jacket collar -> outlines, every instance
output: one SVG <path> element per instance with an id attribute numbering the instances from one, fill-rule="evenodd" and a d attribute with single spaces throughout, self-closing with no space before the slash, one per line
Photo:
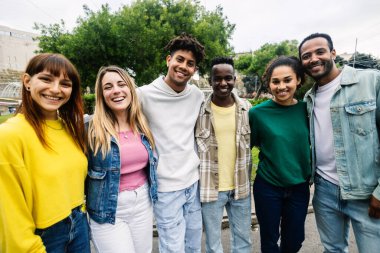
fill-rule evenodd
<path id="1" fill-rule="evenodd" d="M 349 66 L 345 65 L 342 70 L 342 75 L 340 83 L 341 86 L 352 85 L 359 82 L 356 74 L 356 69 Z M 312 88 L 311 88 L 309 92 L 307 92 L 306 96 L 311 95 L 315 95 L 317 88 L 318 90 L 318 86 L 315 82 Z"/>
<path id="2" fill-rule="evenodd" d="M 204 102 L 204 106 L 202 106 L 202 108 L 200 112 L 200 114 L 210 113 L 212 112 L 211 107 L 211 101 L 213 93 L 211 93 L 206 99 Z M 232 92 L 233 99 L 234 99 L 237 110 L 240 110 L 247 111 L 248 109 L 238 96 L 237 96 L 235 92 Z"/>

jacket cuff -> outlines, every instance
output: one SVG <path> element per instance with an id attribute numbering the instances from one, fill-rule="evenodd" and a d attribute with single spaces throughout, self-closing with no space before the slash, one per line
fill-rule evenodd
<path id="1" fill-rule="evenodd" d="M 377 187 L 375 189 L 372 194 L 376 199 L 380 201 L 380 182 Z"/>

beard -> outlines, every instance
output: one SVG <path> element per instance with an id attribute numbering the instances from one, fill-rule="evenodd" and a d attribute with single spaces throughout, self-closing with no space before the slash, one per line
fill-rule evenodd
<path id="1" fill-rule="evenodd" d="M 335 63 L 333 60 L 334 59 L 331 59 L 327 61 L 326 60 L 320 61 L 314 64 L 309 64 L 307 68 L 306 69 L 306 73 L 315 80 L 317 81 L 329 75 L 332 70 Z M 313 72 L 309 70 L 316 65 L 320 65 L 323 66 L 323 70 L 322 71 L 317 73 L 313 73 Z"/>

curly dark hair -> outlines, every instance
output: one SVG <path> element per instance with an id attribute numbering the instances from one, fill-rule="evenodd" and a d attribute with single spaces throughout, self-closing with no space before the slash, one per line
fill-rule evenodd
<path id="1" fill-rule="evenodd" d="M 293 70 L 296 75 L 297 79 L 301 79 L 301 82 L 298 88 L 304 84 L 305 80 L 305 75 L 304 70 L 301 63 L 297 57 L 291 56 L 280 56 L 278 57 L 273 59 L 268 63 L 266 68 L 262 77 L 262 80 L 265 86 L 265 87 L 269 87 L 270 80 L 274 69 L 277 67 L 282 66 L 289 66 Z"/>
<path id="2" fill-rule="evenodd" d="M 165 50 L 169 51 L 170 55 L 173 55 L 176 51 L 181 50 L 185 50 L 190 51 L 194 54 L 196 61 L 197 64 L 203 60 L 205 56 L 204 47 L 196 38 L 189 34 L 183 33 L 182 34 L 176 37 L 169 41 L 169 43 L 165 46 Z"/>

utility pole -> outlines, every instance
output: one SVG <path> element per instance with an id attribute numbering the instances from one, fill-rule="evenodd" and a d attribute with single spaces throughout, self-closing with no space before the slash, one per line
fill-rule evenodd
<path id="1" fill-rule="evenodd" d="M 355 48 L 353 62 L 353 68 L 355 68 L 356 55 L 357 47 L 357 37 L 355 43 Z"/>

